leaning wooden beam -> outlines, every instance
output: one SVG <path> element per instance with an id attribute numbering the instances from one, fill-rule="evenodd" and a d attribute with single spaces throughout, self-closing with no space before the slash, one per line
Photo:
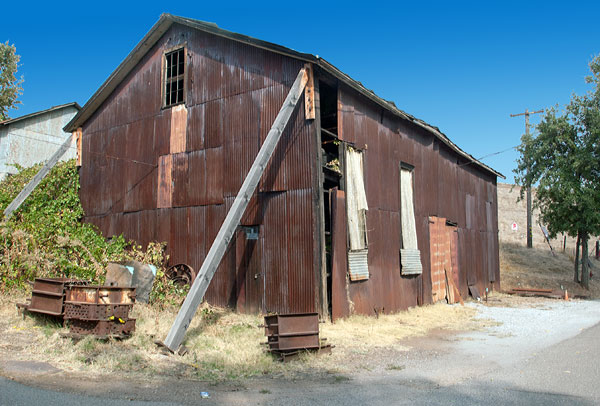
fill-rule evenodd
<path id="1" fill-rule="evenodd" d="M 18 195 L 7 207 L 4 211 L 4 215 L 7 219 L 14 211 L 18 209 L 21 205 L 49 172 L 70 147 L 72 142 L 72 136 L 70 135 L 54 154 L 50 158 L 47 162 Z"/>
<path id="2" fill-rule="evenodd" d="M 197 309 L 200 304 L 233 235 L 265 169 L 288 122 L 299 100 L 308 80 L 307 68 L 302 68 L 299 73 L 278 114 L 269 132 L 220 229 L 169 332 L 164 342 L 165 346 L 175 353 L 178 349 Z"/>

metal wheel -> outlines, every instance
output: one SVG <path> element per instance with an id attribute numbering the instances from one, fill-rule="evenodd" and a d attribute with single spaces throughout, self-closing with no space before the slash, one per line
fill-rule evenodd
<path id="1" fill-rule="evenodd" d="M 186 264 L 177 264 L 170 267 L 166 270 L 166 276 L 176 284 L 182 286 L 187 285 L 191 285 L 196 277 L 196 273 L 192 267 Z"/>

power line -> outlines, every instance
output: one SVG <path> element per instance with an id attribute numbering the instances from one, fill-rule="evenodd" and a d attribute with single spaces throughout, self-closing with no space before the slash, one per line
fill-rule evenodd
<path id="1" fill-rule="evenodd" d="M 486 158 L 497 155 L 517 148 L 521 146 L 523 144 L 520 144 L 515 146 L 499 151 L 488 154 L 481 157 L 465 163 L 458 165 L 460 167 L 471 164 Z"/>

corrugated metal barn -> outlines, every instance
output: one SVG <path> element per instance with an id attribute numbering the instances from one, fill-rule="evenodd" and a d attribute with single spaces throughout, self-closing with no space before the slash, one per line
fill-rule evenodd
<path id="1" fill-rule="evenodd" d="M 170 264 L 187 263 L 198 271 L 299 70 L 308 64 L 314 73 L 315 119 L 307 119 L 304 102 L 297 106 L 268 165 L 205 297 L 211 303 L 249 312 L 317 312 L 337 318 L 353 313 L 391 312 L 454 297 L 453 284 L 464 298 L 470 287 L 499 289 L 499 272 L 496 180 L 501 175 L 461 150 L 439 130 L 397 109 L 393 103 L 383 100 L 321 58 L 220 29 L 216 25 L 165 14 L 64 129 L 79 137 L 81 197 L 87 221 L 97 225 L 106 237 L 122 233 L 144 245 L 151 241 L 167 241 Z"/>

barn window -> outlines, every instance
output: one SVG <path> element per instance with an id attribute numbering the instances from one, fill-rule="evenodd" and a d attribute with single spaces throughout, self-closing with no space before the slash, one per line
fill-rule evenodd
<path id="1" fill-rule="evenodd" d="M 416 226 L 414 209 L 413 186 L 413 167 L 406 164 L 400 164 L 400 187 L 401 209 L 401 237 L 402 243 L 400 255 L 401 261 L 401 271 L 402 275 L 422 274 L 422 266 L 420 256 L 420 251 L 418 250 Z"/>
<path id="2" fill-rule="evenodd" d="M 349 274 L 352 281 L 369 279 L 367 256 L 368 252 L 366 218 L 366 212 L 368 209 L 364 183 L 363 166 L 363 153 L 348 146 L 345 157 L 346 181 L 347 218 L 350 249 L 348 253 Z"/>
<path id="3" fill-rule="evenodd" d="M 179 104 L 185 102 L 185 78 L 186 74 L 185 53 L 185 48 L 180 48 L 175 50 L 165 53 L 164 66 L 164 107 L 167 107 Z"/>

